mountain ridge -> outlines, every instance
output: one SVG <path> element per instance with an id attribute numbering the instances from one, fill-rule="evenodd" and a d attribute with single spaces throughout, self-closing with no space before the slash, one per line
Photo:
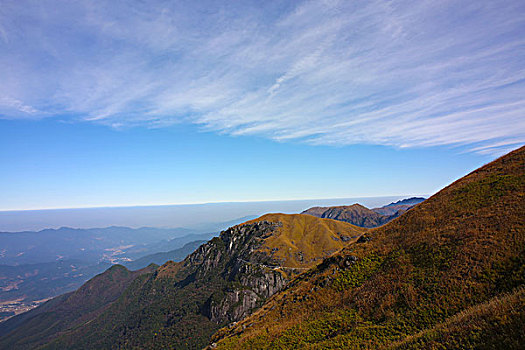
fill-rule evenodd
<path id="1" fill-rule="evenodd" d="M 301 214 L 307 214 L 322 218 L 329 218 L 346 222 L 362 227 L 371 228 L 381 226 L 391 221 L 425 200 L 423 197 L 412 197 L 394 202 L 379 208 L 370 209 L 358 203 L 350 205 L 323 207 L 313 207 L 303 211 Z"/>

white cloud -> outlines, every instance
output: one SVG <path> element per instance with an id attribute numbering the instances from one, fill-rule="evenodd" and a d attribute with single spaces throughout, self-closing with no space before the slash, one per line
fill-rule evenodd
<path id="1" fill-rule="evenodd" d="M 10 110 L 10 115 L 16 116 L 21 114 L 28 115 L 33 115 L 39 112 L 39 111 L 29 105 L 25 104 L 21 101 L 8 96 L 0 96 L 0 114 L 1 116 L 1 111 L 6 109 Z M 14 109 L 15 113 L 12 113 Z"/>
<path id="2" fill-rule="evenodd" d="M 496 154 L 523 141 L 525 133 L 525 5 L 518 2 L 480 1 L 469 3 L 454 1 L 391 2 L 387 1 L 310 1 L 285 5 L 258 2 L 233 5 L 229 3 L 135 2 L 120 5 L 110 1 L 34 1 L 26 3 L 8 1 L 0 14 L 1 53 L 0 74 L 5 82 L 0 87 L 0 104 L 4 118 L 45 111 L 40 116 L 59 114 L 118 127 L 135 126 L 162 127 L 180 122 L 201 124 L 206 129 L 238 135 L 260 135 L 279 141 L 297 140 L 314 144 L 341 145 L 363 143 L 407 147 L 464 145 L 467 151 Z"/>

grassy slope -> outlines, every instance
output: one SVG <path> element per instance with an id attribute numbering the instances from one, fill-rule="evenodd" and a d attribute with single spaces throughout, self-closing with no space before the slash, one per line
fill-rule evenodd
<path id="1" fill-rule="evenodd" d="M 195 252 L 182 262 L 178 263 L 169 262 L 158 268 L 157 272 L 137 277 L 113 304 L 94 319 L 67 329 L 62 329 L 60 334 L 50 332 L 49 342 L 42 348 L 49 349 L 120 348 L 181 348 L 200 348 L 208 342 L 212 334 L 221 326 L 209 320 L 203 313 L 207 300 L 215 293 L 232 287 L 240 281 L 229 281 L 226 277 L 238 252 L 230 252 L 224 242 L 219 238 L 215 238 L 198 249 L 200 256 L 196 258 Z M 248 223 L 259 221 L 279 222 L 281 226 L 262 237 L 256 238 L 258 249 L 255 253 L 272 256 L 269 260 L 289 268 L 283 274 L 302 272 L 302 268 L 313 267 L 317 262 L 355 240 L 366 230 L 347 223 L 301 215 L 269 214 Z M 207 256 L 217 264 L 212 268 L 203 268 Z M 49 318 L 42 324 L 48 326 L 54 322 L 53 315 L 47 314 Z M 32 327 L 20 329 L 27 333 Z M 18 345 L 26 340 L 18 338 Z"/>
<path id="2" fill-rule="evenodd" d="M 422 349 L 521 349 L 525 343 L 525 332 L 523 328 L 525 323 L 525 287 L 519 287 L 513 293 L 493 298 L 488 302 L 476 305 L 467 309 L 448 319 L 443 323 L 412 336 L 407 337 L 403 341 L 393 344 L 389 348 L 393 350 Z"/>
<path id="3" fill-rule="evenodd" d="M 248 222 L 264 220 L 271 222 L 280 222 L 282 225 L 275 233 L 265 239 L 263 244 L 258 250 L 271 256 L 278 261 L 280 266 L 295 268 L 308 268 L 314 266 L 325 257 L 334 253 L 347 245 L 347 241 L 355 241 L 365 230 L 347 223 L 329 219 L 321 219 L 309 215 L 293 214 L 267 214 L 257 219 Z"/>
<path id="4" fill-rule="evenodd" d="M 289 284 L 287 289 L 275 295 L 257 312 L 233 327 L 223 329 L 214 336 L 220 349 L 238 348 L 285 349 L 313 348 L 381 348 L 433 327 L 459 313 L 505 293 L 510 293 L 525 283 L 525 224 L 523 216 L 525 205 L 525 148 L 521 148 L 479 169 L 454 183 L 394 221 L 369 233 L 370 242 L 356 244 L 335 255 Z M 517 313 L 523 318 L 523 297 L 516 303 L 521 311 Z M 511 312 L 503 317 L 513 317 Z"/>

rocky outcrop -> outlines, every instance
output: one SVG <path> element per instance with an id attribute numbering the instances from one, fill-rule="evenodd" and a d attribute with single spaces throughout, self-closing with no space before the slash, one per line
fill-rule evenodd
<path id="1" fill-rule="evenodd" d="M 264 239 L 272 235 L 281 224 L 265 221 L 260 221 L 232 227 L 222 232 L 219 237 L 214 239 L 198 248 L 184 263 L 184 269 L 193 271 L 178 284 L 183 285 L 191 281 L 219 277 L 226 282 L 225 286 L 211 295 L 206 302 L 203 308 L 203 313 L 214 322 L 221 324 L 225 322 L 233 322 L 244 318 L 257 308 L 269 297 L 283 288 L 289 280 L 281 270 L 278 262 L 258 250 L 262 244 Z"/>

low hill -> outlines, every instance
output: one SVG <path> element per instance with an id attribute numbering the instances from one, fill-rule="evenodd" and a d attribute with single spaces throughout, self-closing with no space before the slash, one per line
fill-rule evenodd
<path id="1" fill-rule="evenodd" d="M 46 328 L 43 349 L 132 348 L 162 349 L 167 348 L 178 349 L 201 348 L 207 344 L 212 334 L 222 326 L 244 318 L 263 304 L 266 299 L 286 286 L 293 277 L 315 265 L 323 259 L 358 239 L 367 230 L 343 222 L 303 215 L 268 214 L 260 218 L 230 228 L 200 247 L 180 263 L 168 262 L 154 271 L 135 278 L 103 312 L 96 314 L 93 318 L 85 316 L 81 309 L 70 311 L 88 322 L 73 322 L 71 327 L 66 326 L 54 327 L 55 323 L 63 326 L 62 316 L 47 308 L 39 307 L 33 311 L 39 316 L 38 322 L 28 322 L 17 316 L 10 320 L 18 323 L 0 341 L 0 348 L 8 346 L 13 349 L 33 348 L 41 343 L 41 336 L 27 337 L 28 333 L 37 335 Z M 58 308 L 63 308 L 63 300 L 59 298 L 50 301 Z M 103 291 L 93 289 L 93 296 Z M 77 304 L 90 303 L 79 299 Z M 112 288 L 110 282 L 102 288 Z"/>
<path id="2" fill-rule="evenodd" d="M 498 348 L 504 344 L 506 348 L 519 348 L 523 346 L 523 320 L 525 316 L 525 301 L 522 290 L 525 283 L 525 218 L 522 213 L 525 206 L 525 146 L 460 179 L 390 223 L 367 233 L 354 244 L 337 253 L 290 283 L 287 288 L 269 299 L 262 308 L 249 317 L 218 332 L 214 337 L 213 349 L 298 349 L 429 348 Z"/>
<path id="3" fill-rule="evenodd" d="M 199 233 L 185 234 L 190 230 L 182 229 L 160 229 L 148 228 L 134 229 L 118 227 L 110 227 L 102 229 L 77 229 L 63 228 L 56 230 L 45 230 L 38 232 L 0 233 L 0 247 L 6 247 L 0 255 L 0 261 L 9 264 L 0 264 L 0 302 L 4 305 L 0 311 L 7 309 L 16 313 L 34 307 L 42 301 L 77 289 L 94 276 L 103 272 L 113 264 L 122 264 L 132 270 L 137 270 L 145 267 L 152 263 L 161 264 L 169 260 L 180 261 L 197 248 L 196 240 L 202 243 L 214 237 L 215 233 Z M 183 236 L 155 241 L 160 238 L 168 238 L 172 234 L 184 234 Z M 0 313 L 0 321 L 11 316 Z M 155 242 L 144 244 L 131 244 L 134 242 Z M 37 261 L 28 265 L 23 261 Z"/>
<path id="4" fill-rule="evenodd" d="M 95 265 L 89 265 L 82 261 L 68 260 L 64 260 L 46 263 L 32 264 L 14 266 L 4 265 L 0 265 L 0 305 L 11 305 L 14 310 L 27 310 L 28 306 L 40 303 L 40 301 L 73 291 L 77 289 L 91 278 L 107 270 L 112 265 L 107 263 L 102 263 Z M 0 320 L 3 320 L 0 315 Z"/>

